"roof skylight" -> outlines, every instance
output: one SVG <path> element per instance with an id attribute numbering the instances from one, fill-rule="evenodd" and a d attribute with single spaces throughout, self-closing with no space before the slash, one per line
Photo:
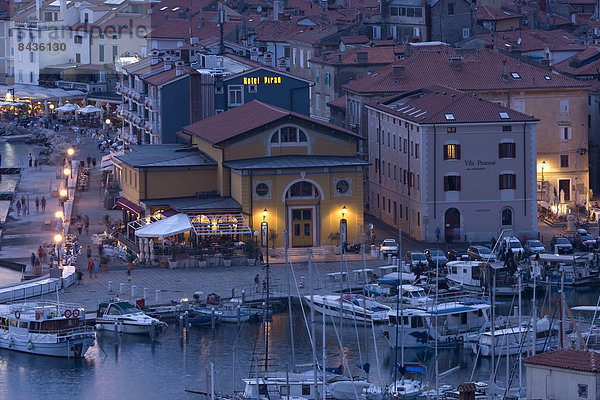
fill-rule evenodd
<path id="1" fill-rule="evenodd" d="M 516 72 L 511 72 L 511 77 L 514 79 L 521 79 L 521 76 Z"/>
<path id="2" fill-rule="evenodd" d="M 510 119 L 509 114 L 506 112 L 500 112 L 499 115 L 501 119 Z"/>
<path id="3" fill-rule="evenodd" d="M 450 121 L 455 120 L 455 118 L 454 114 L 450 113 L 448 113 L 444 114 L 444 115 L 446 119 L 446 120 Z"/>

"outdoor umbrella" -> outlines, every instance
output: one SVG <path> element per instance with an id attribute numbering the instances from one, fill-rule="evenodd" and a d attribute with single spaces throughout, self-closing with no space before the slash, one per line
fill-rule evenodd
<path id="1" fill-rule="evenodd" d="M 77 110 L 78 113 L 85 114 L 89 114 L 98 112 L 102 112 L 102 109 L 95 107 L 91 105 L 88 105 L 84 107 Z"/>

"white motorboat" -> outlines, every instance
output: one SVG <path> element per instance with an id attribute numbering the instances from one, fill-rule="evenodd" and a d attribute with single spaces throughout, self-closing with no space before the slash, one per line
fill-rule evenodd
<path id="1" fill-rule="evenodd" d="M 513 295 L 518 293 L 517 277 L 510 273 L 509 269 L 505 267 L 503 263 L 499 262 L 463 261 L 453 261 L 447 263 L 448 273 L 445 279 L 449 288 L 457 288 L 476 293 L 480 293 L 486 288 L 493 286 L 492 271 L 496 273 L 495 286 L 495 291 L 496 295 Z"/>
<path id="2" fill-rule="evenodd" d="M 196 312 L 210 316 L 212 316 L 213 309 L 214 311 L 216 319 L 221 322 L 232 323 L 240 323 L 247 322 L 252 316 L 250 309 L 247 307 L 242 307 L 240 299 L 234 299 L 217 305 L 193 308 Z"/>
<path id="3" fill-rule="evenodd" d="M 30 302 L 14 304 L 0 304 L 0 348 L 47 356 L 82 358 L 90 347 L 94 345 L 95 335 L 93 328 L 85 325 L 84 309 L 80 305 L 45 301 L 47 302 Z"/>
<path id="4" fill-rule="evenodd" d="M 501 329 L 495 329 L 492 336 L 492 331 L 487 331 L 480 334 L 478 342 L 471 344 L 472 351 L 476 354 L 479 352 L 481 356 L 491 356 L 492 352 L 492 340 L 494 343 L 494 354 L 497 356 L 505 356 L 507 353 L 511 355 L 523 354 L 529 352 L 532 347 L 532 337 L 534 333 L 533 327 L 529 325 L 523 325 L 521 326 L 509 327 Z M 550 329 L 550 322 L 547 317 L 538 319 L 536 328 L 535 349 L 536 353 L 546 351 L 552 346 L 556 344 L 556 331 Z"/>
<path id="5" fill-rule="evenodd" d="M 392 308 L 373 300 L 373 299 L 357 294 L 344 294 L 342 295 L 312 295 L 312 302 L 310 294 L 303 297 L 310 308 L 319 313 L 324 313 L 328 316 L 341 317 L 345 319 L 378 323 L 386 323 L 388 320 L 388 313 Z"/>
<path id="6" fill-rule="evenodd" d="M 154 336 L 167 327 L 166 323 L 145 314 L 129 302 L 121 301 L 111 301 L 100 304 L 97 312 L 96 321 L 96 329 L 131 334 L 147 334 Z"/>
<path id="7" fill-rule="evenodd" d="M 403 380 L 398 380 L 387 388 L 387 392 L 392 396 L 392 398 L 409 400 L 407 399 L 416 399 L 422 391 L 423 387 L 422 382 L 412 379 L 405 379 Z"/>
<path id="8" fill-rule="evenodd" d="M 490 305 L 485 303 L 470 304 L 456 301 L 450 301 L 425 309 L 408 308 L 402 310 L 404 325 L 401 331 L 404 333 L 404 347 L 415 348 L 431 346 L 438 340 L 438 345 L 442 347 L 449 346 L 454 346 L 459 342 L 463 342 L 471 333 L 478 332 L 489 321 L 488 316 Z M 383 327 L 384 335 L 389 339 L 390 347 L 395 348 L 396 342 L 399 346 L 402 342 L 401 336 L 396 341 L 397 328 L 400 324 L 400 313 L 395 310 L 388 311 L 389 324 Z M 437 317 L 437 330 L 436 327 L 436 315 Z"/>
<path id="9" fill-rule="evenodd" d="M 401 290 L 402 288 L 400 300 L 404 304 L 408 306 L 413 308 L 426 309 L 432 307 L 434 303 L 434 298 L 428 296 L 424 288 L 416 285 L 402 285 Z"/>

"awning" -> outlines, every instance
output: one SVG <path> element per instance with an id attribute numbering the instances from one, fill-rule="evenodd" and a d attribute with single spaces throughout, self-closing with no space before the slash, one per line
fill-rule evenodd
<path id="1" fill-rule="evenodd" d="M 135 214 L 142 214 L 144 210 L 143 209 L 143 208 L 133 202 L 129 200 L 124 197 L 120 197 L 115 206 L 118 206 L 123 209 L 126 210 L 133 212 Z"/>
<path id="2" fill-rule="evenodd" d="M 193 230 L 193 227 L 188 216 L 180 213 L 168 218 L 159 220 L 141 228 L 135 231 L 135 236 L 148 238 L 165 237 L 171 236 Z"/>
<path id="3" fill-rule="evenodd" d="M 546 209 L 550 209 L 551 207 L 551 205 L 545 201 L 538 201 L 538 206 L 539 206 Z"/>

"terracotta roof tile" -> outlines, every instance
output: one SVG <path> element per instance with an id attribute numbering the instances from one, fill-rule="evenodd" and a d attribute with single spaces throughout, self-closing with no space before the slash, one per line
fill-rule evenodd
<path id="1" fill-rule="evenodd" d="M 157 23 L 155 27 L 148 36 L 152 38 L 185 39 L 190 38 L 190 28 L 192 37 L 197 37 L 201 39 L 220 35 L 220 30 L 218 22 L 206 19 L 203 26 L 199 26 L 198 17 L 196 17 L 191 20 L 171 19 L 161 21 L 157 18 L 153 18 L 153 23 Z M 237 27 L 242 22 L 234 21 L 236 22 L 229 21 L 224 23 L 224 35 L 227 35 Z M 208 13 L 204 13 L 205 19 Z"/>
<path id="2" fill-rule="evenodd" d="M 189 67 L 183 66 L 183 73 L 180 77 L 176 75 L 176 69 L 174 65 L 172 68 L 166 71 L 160 72 L 147 77 L 142 79 L 152 85 L 156 86 L 160 86 L 171 81 L 178 79 L 186 75 L 195 74 L 199 73 L 194 69 Z"/>
<path id="3" fill-rule="evenodd" d="M 561 29 L 551 31 L 533 30 L 505 31 L 495 33 L 495 41 L 498 46 L 519 46 L 521 52 L 526 52 L 536 50 L 544 50 L 546 46 L 551 51 L 569 50 L 576 51 L 584 50 L 587 46 L 578 43 L 579 39 L 575 36 Z M 491 44 L 491 38 L 490 34 L 480 35 L 480 37 Z"/>
<path id="4" fill-rule="evenodd" d="M 573 76 L 582 76 L 597 75 L 600 68 L 600 50 L 598 47 L 590 46 L 587 49 L 568 59 L 564 60 L 561 62 L 553 65 L 552 68 L 560 72 Z"/>
<path id="5" fill-rule="evenodd" d="M 545 366 L 559 368 L 568 369 L 587 372 L 600 373 L 600 354 L 592 351 L 569 349 L 560 349 L 558 350 L 552 351 L 535 355 L 524 359 L 525 364 Z"/>
<path id="6" fill-rule="evenodd" d="M 219 143 L 227 140 L 246 132 L 248 132 L 272 122 L 291 116 L 311 122 L 339 132 L 343 132 L 349 135 L 360 138 L 360 136 L 352 132 L 335 125 L 300 114 L 263 103 L 257 100 L 254 100 L 250 102 L 203 120 L 198 121 L 193 124 L 186 126 L 182 129 L 182 136 L 186 136 L 193 135 L 201 138 L 211 143 Z"/>
<path id="7" fill-rule="evenodd" d="M 263 21 L 255 28 L 256 40 L 258 41 L 269 42 L 267 41 L 283 42 L 294 37 L 303 30 L 306 29 L 306 26 L 297 24 L 295 20 L 288 21 Z"/>
<path id="8" fill-rule="evenodd" d="M 435 84 L 440 84 L 464 91 L 521 89 L 539 88 L 537 89 L 565 87 L 584 88 L 587 84 L 571 78 L 520 62 L 513 58 L 502 55 L 489 49 L 478 50 L 470 54 L 464 54 L 458 60 L 459 68 L 453 69 L 450 64 L 450 58 L 455 56 L 454 50 L 449 47 L 438 47 L 438 50 L 429 50 L 423 49 L 415 51 L 409 56 L 390 65 L 383 67 L 374 73 L 343 86 L 349 92 L 363 93 L 392 94 L 415 90 Z M 404 67 L 404 77 L 394 75 L 394 70 L 396 66 Z M 507 75 L 503 75 L 505 67 Z"/>
<path id="9" fill-rule="evenodd" d="M 490 20 L 494 21 L 498 20 L 513 19 L 522 17 L 518 14 L 506 11 L 488 6 L 481 6 L 476 9 L 476 16 L 478 20 L 488 21 Z"/>
<path id="10" fill-rule="evenodd" d="M 394 97 L 385 101 L 372 103 L 369 106 L 388 113 L 419 124 L 425 124 L 442 123 L 446 124 L 463 123 L 534 122 L 539 120 L 530 116 L 482 99 L 476 96 L 455 90 L 439 85 L 433 85 L 418 92 Z"/>
<path id="11" fill-rule="evenodd" d="M 358 64 L 357 59 L 357 53 L 367 53 L 367 60 L 366 64 L 388 64 L 396 61 L 403 52 L 403 46 L 382 46 L 380 47 L 372 47 L 354 48 L 343 51 L 338 51 L 327 54 L 311 60 L 318 63 L 329 64 L 331 65 L 338 64 L 338 56 L 341 56 L 341 64 L 348 65 Z"/>
<path id="12" fill-rule="evenodd" d="M 347 96 L 345 95 L 343 95 L 329 102 L 328 105 L 331 107 L 340 109 L 345 110 L 346 108 Z"/>
<path id="13" fill-rule="evenodd" d="M 357 35 L 355 36 L 342 36 L 341 39 L 345 44 L 365 44 L 369 42 L 369 38 L 367 36 L 363 35 Z"/>

